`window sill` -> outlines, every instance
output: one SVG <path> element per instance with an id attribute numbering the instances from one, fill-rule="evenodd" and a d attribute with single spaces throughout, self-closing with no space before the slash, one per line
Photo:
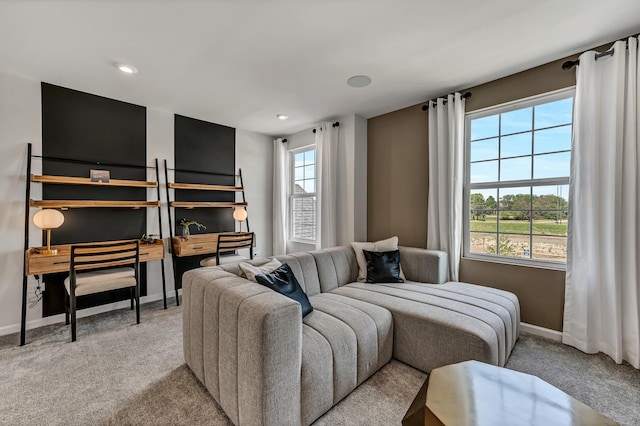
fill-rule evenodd
<path id="1" fill-rule="evenodd" d="M 554 270 L 561 271 L 566 271 L 566 263 L 550 262 L 511 258 L 506 258 L 495 256 L 481 255 L 467 254 L 462 256 L 462 259 L 491 263 L 495 263 L 516 266 L 540 269 Z"/>
<path id="2" fill-rule="evenodd" d="M 291 238 L 291 239 L 286 240 L 289 242 L 299 244 L 313 245 L 314 246 L 316 245 L 316 241 L 312 240 L 307 240 Z"/>

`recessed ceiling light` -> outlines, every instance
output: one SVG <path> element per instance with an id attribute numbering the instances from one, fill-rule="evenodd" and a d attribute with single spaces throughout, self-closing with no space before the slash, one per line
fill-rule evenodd
<path id="1" fill-rule="evenodd" d="M 122 63 L 115 63 L 116 68 L 117 68 L 122 72 L 128 74 L 136 74 L 139 70 L 134 66 Z"/>
<path id="2" fill-rule="evenodd" d="M 285 120 L 288 119 L 288 115 L 282 114 L 277 114 L 276 117 L 281 120 Z"/>
<path id="3" fill-rule="evenodd" d="M 347 81 L 347 83 L 350 87 L 359 88 L 368 86 L 372 82 L 371 78 L 365 75 L 357 75 L 350 77 Z"/>

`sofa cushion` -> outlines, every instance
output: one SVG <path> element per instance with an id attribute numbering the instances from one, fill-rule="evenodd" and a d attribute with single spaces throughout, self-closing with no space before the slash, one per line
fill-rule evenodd
<path id="1" fill-rule="evenodd" d="M 390 309 L 394 318 L 394 358 L 427 372 L 440 366 L 472 359 L 503 366 L 508 358 L 518 334 L 519 308 L 515 296 L 507 292 L 464 283 L 450 282 L 440 285 L 407 282 L 403 284 L 376 284 L 352 283 L 334 290 L 334 293 L 369 302 Z"/>
<path id="2" fill-rule="evenodd" d="M 400 276 L 400 256 L 398 250 L 383 252 L 379 252 L 363 250 L 367 263 L 367 277 L 366 282 L 371 283 L 402 283 L 405 281 Z"/>
<path id="3" fill-rule="evenodd" d="M 399 248 L 403 272 L 405 273 L 405 280 L 424 283 L 441 284 L 447 282 L 448 270 L 448 257 L 446 253 L 435 250 L 427 250 L 419 248 L 399 246 Z"/>
<path id="4" fill-rule="evenodd" d="M 271 273 L 267 274 L 260 274 L 255 276 L 257 282 L 275 291 L 300 303 L 302 311 L 302 317 L 306 316 L 313 311 L 313 307 L 311 305 L 307 296 L 302 289 L 288 264 L 284 264 Z"/>
<path id="5" fill-rule="evenodd" d="M 328 292 L 333 289 L 346 284 L 356 281 L 358 274 L 358 266 L 354 251 L 351 247 L 344 246 L 309 252 L 315 259 L 318 272 L 319 284 L 322 292 Z"/>
<path id="6" fill-rule="evenodd" d="M 335 294 L 323 293 L 310 298 L 315 310 L 303 319 L 301 383 L 302 424 L 308 424 L 327 411 L 336 403 L 346 396 L 391 359 L 393 332 L 391 313 L 386 309 L 361 301 Z"/>

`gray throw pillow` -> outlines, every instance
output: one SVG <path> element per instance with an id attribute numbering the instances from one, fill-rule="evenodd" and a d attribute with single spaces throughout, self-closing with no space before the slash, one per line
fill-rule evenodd
<path id="1" fill-rule="evenodd" d="M 282 265 L 277 259 L 271 259 L 270 261 L 260 266 L 256 266 L 251 264 L 247 262 L 242 262 L 238 264 L 240 271 L 240 276 L 257 283 L 258 282 L 255 277 L 256 275 L 267 274 L 271 273 Z"/>

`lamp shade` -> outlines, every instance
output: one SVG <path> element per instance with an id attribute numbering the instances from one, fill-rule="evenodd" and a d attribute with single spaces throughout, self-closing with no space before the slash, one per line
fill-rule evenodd
<path id="1" fill-rule="evenodd" d="M 246 220 L 247 216 L 247 211 L 243 208 L 237 208 L 234 210 L 233 217 L 234 219 L 239 222 Z"/>
<path id="2" fill-rule="evenodd" d="M 35 214 L 33 219 L 34 223 L 38 228 L 43 229 L 55 229 L 60 227 L 64 222 L 64 215 L 60 211 L 52 209 L 44 209 Z"/>

